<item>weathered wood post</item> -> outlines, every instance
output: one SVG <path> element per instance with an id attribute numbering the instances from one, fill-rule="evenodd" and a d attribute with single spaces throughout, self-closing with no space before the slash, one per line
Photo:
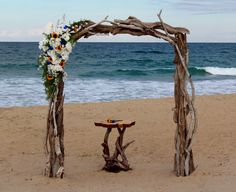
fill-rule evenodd
<path id="1" fill-rule="evenodd" d="M 176 130 L 175 141 L 175 147 L 176 151 L 174 161 L 174 170 L 177 176 L 186 176 L 191 174 L 195 169 L 195 165 L 194 167 L 192 148 L 191 150 L 192 137 L 194 133 L 194 127 L 189 126 L 187 118 L 190 112 L 192 113 L 194 109 L 193 103 L 189 100 L 189 96 L 187 90 L 187 83 L 186 78 L 189 78 L 186 73 L 186 69 L 188 62 L 188 51 L 186 39 L 186 34 L 179 33 L 175 35 L 176 40 L 175 53 L 175 57 L 174 62 L 176 65 L 176 71 L 174 77 L 175 84 L 174 91 L 175 98 L 174 121 L 177 126 Z"/>
<path id="2" fill-rule="evenodd" d="M 47 131 L 45 141 L 45 151 L 47 158 L 46 166 L 45 171 L 45 175 L 49 176 L 50 177 L 58 177 L 63 178 L 64 172 L 64 127 L 63 120 L 64 110 L 63 112 L 64 97 L 63 92 L 64 88 L 64 84 L 63 79 L 61 73 L 60 77 L 56 92 L 54 98 L 50 99 L 47 123 Z M 49 150 L 48 147 L 48 142 L 49 144 Z"/>

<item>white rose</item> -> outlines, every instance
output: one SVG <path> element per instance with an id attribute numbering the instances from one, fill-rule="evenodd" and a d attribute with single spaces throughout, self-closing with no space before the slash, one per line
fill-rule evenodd
<path id="1" fill-rule="evenodd" d="M 70 54 L 71 50 L 72 52 L 72 46 L 70 42 L 67 42 L 66 47 L 66 48 Z"/>
<path id="2" fill-rule="evenodd" d="M 68 60 L 69 56 L 70 53 L 66 50 L 68 49 L 63 49 L 61 53 L 62 59 L 66 61 Z"/>
<path id="3" fill-rule="evenodd" d="M 60 40 L 59 38 L 55 40 L 55 47 L 59 46 L 60 44 L 61 46 L 61 38 Z"/>
<path id="4" fill-rule="evenodd" d="M 43 45 L 43 41 L 40 41 L 39 44 L 39 49 L 42 49 L 44 44 Z"/>
<path id="5" fill-rule="evenodd" d="M 48 49 L 48 47 L 47 46 L 43 46 L 42 48 L 45 53 Z"/>
<path id="6" fill-rule="evenodd" d="M 64 33 L 66 34 L 63 34 L 62 39 L 63 37 L 66 41 L 70 40 L 70 34 L 68 33 Z"/>
<path id="7" fill-rule="evenodd" d="M 67 61 L 69 57 L 67 56 L 69 55 L 62 55 L 62 59 L 66 61 Z"/>
<path id="8" fill-rule="evenodd" d="M 62 72 L 65 70 L 59 65 L 49 65 L 48 68 L 48 72 L 54 74 L 57 72 Z"/>
<path id="9" fill-rule="evenodd" d="M 52 63 L 54 63 L 57 59 L 57 57 L 54 50 L 51 50 L 46 53 L 52 58 Z"/>
<path id="10" fill-rule="evenodd" d="M 60 64 L 61 60 L 57 58 L 53 61 L 53 64 L 58 65 Z"/>
<path id="11" fill-rule="evenodd" d="M 48 48 L 45 46 L 48 42 L 48 40 L 44 38 L 39 42 L 39 49 L 43 49 L 44 47 Z"/>

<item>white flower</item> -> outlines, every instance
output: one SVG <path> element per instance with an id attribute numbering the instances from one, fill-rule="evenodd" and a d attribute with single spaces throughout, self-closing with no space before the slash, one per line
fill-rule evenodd
<path id="1" fill-rule="evenodd" d="M 46 53 L 52 58 L 53 62 L 57 59 L 57 57 L 54 50 L 50 50 Z"/>
<path id="2" fill-rule="evenodd" d="M 41 41 L 39 43 L 39 49 L 42 49 L 44 45 L 44 43 L 45 42 Z"/>
<path id="3" fill-rule="evenodd" d="M 48 46 L 44 45 L 46 44 L 40 43 L 39 45 L 39 49 L 43 50 L 45 53 L 48 49 Z"/>
<path id="4" fill-rule="evenodd" d="M 61 54 L 63 60 L 67 61 L 69 59 L 69 55 L 67 54 Z"/>
<path id="5" fill-rule="evenodd" d="M 47 58 L 44 56 L 42 54 L 39 58 L 39 66 L 40 64 L 39 68 L 41 68 L 46 62 Z"/>
<path id="6" fill-rule="evenodd" d="M 42 48 L 45 53 L 48 49 L 48 47 L 47 46 L 43 46 Z"/>
<path id="7" fill-rule="evenodd" d="M 68 33 L 64 33 L 62 36 L 62 38 L 66 40 L 66 41 L 70 40 L 70 34 Z"/>
<path id="8" fill-rule="evenodd" d="M 53 64 L 58 65 L 60 64 L 61 60 L 62 59 L 57 58 L 56 57 L 54 61 L 53 59 Z"/>
<path id="9" fill-rule="evenodd" d="M 49 41 L 48 40 L 46 36 L 44 34 L 44 38 L 39 42 L 39 49 L 43 49 L 41 50 L 45 51 L 49 48 L 45 45 L 47 45 Z"/>
<path id="10" fill-rule="evenodd" d="M 69 57 L 69 53 L 70 54 L 66 48 L 64 48 L 61 53 L 62 59 L 66 61 L 67 61 Z"/>
<path id="11" fill-rule="evenodd" d="M 58 37 L 55 41 L 54 46 L 56 47 L 61 45 L 61 39 L 59 38 Z"/>
<path id="12" fill-rule="evenodd" d="M 51 75 L 56 76 L 58 75 L 55 73 L 59 72 L 63 72 L 65 70 L 59 65 L 48 65 L 48 70 L 49 74 L 53 74 Z"/>
<path id="13" fill-rule="evenodd" d="M 51 38 L 49 41 L 50 47 L 51 45 L 54 49 L 55 47 L 55 39 Z"/>
<path id="14" fill-rule="evenodd" d="M 66 80 L 68 76 L 68 75 L 65 71 L 63 74 L 63 80 Z"/>
<path id="15" fill-rule="evenodd" d="M 72 50 L 72 46 L 70 42 L 67 42 L 66 46 L 66 50 L 67 49 L 70 54 Z"/>

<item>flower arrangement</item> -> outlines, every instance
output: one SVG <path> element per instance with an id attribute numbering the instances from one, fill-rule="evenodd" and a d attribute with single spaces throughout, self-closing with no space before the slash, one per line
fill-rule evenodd
<path id="1" fill-rule="evenodd" d="M 65 65 L 69 58 L 69 56 L 75 43 L 75 41 L 71 37 L 73 34 L 81 30 L 83 25 L 88 21 L 84 20 L 77 22 L 75 22 L 69 25 L 65 25 L 65 20 L 64 18 L 58 21 L 57 25 L 54 28 L 52 25 L 49 33 L 43 33 L 43 39 L 39 43 L 39 49 L 43 51 L 39 57 L 39 68 L 43 70 L 42 78 L 43 78 L 45 89 L 47 95 L 47 99 L 54 98 L 60 78 L 65 78 L 67 75 L 64 69 Z"/>

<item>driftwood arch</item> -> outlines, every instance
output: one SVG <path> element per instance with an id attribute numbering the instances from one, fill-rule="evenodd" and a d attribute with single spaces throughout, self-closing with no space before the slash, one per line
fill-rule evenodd
<path id="1" fill-rule="evenodd" d="M 174 76 L 174 93 L 175 105 L 173 109 L 173 119 L 176 124 L 175 145 L 174 170 L 177 176 L 189 176 L 195 169 L 193 160 L 192 145 L 193 137 L 197 127 L 197 116 L 194 103 L 195 99 L 195 91 L 193 83 L 187 67 L 188 63 L 189 51 L 187 47 L 187 34 L 190 32 L 185 28 L 173 27 L 163 22 L 161 16 L 161 12 L 157 15 L 160 21 L 151 23 L 147 22 L 143 22 L 133 16 L 125 20 L 118 20 L 110 21 L 106 18 L 98 23 L 87 21 L 81 24 L 81 29 L 72 35 L 71 40 L 76 41 L 83 37 L 87 38 L 93 35 L 100 34 L 110 34 L 114 35 L 119 34 L 128 34 L 136 36 L 140 36 L 147 35 L 162 39 L 173 45 L 175 56 L 173 63 L 176 65 L 176 70 Z M 52 98 L 49 103 L 49 109 L 47 123 L 47 132 L 45 142 L 45 150 L 47 153 L 47 161 L 45 170 L 45 174 L 51 177 L 55 176 L 63 178 L 64 172 L 64 135 L 63 112 L 64 94 L 63 96 L 64 84 L 62 75 L 61 73 L 57 87 L 56 97 Z M 188 86 L 190 86 L 191 94 L 188 93 Z"/>

